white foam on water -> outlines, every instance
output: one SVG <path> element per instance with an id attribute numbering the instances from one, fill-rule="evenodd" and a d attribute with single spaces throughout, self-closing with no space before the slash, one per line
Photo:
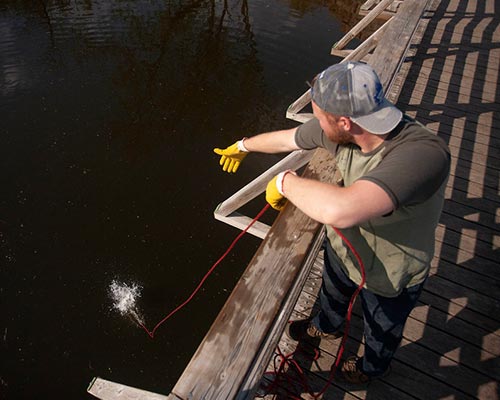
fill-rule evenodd
<path id="1" fill-rule="evenodd" d="M 113 302 L 113 308 L 118 311 L 119 311 L 122 316 L 129 316 L 137 322 L 143 324 L 144 320 L 137 307 L 136 302 L 140 298 L 142 287 L 135 283 L 129 284 L 113 280 L 110 285 L 109 292 L 111 298 Z"/>

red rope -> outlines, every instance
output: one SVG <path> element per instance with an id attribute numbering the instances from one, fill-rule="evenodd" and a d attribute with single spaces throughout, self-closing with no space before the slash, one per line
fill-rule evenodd
<path id="1" fill-rule="evenodd" d="M 286 377 L 285 366 L 293 369 L 299 374 L 303 391 L 310 394 L 315 399 L 320 399 L 332 383 L 343 355 L 344 350 L 350 327 L 353 306 L 357 297 L 365 284 L 366 278 L 364 264 L 359 254 L 350 242 L 338 228 L 332 227 L 337 234 L 349 248 L 357 260 L 361 273 L 361 281 L 357 288 L 351 297 L 346 315 L 344 333 L 336 355 L 336 360 L 331 369 L 327 382 L 319 393 L 313 393 L 306 379 L 305 375 L 297 362 L 293 358 L 296 352 L 285 355 L 277 347 L 277 357 L 281 360 L 278 368 L 274 364 L 274 371 L 265 372 L 266 374 L 274 376 L 273 382 L 266 387 L 267 393 L 271 393 L 285 382 L 289 384 L 285 386 L 291 388 L 289 378 Z M 316 354 L 313 361 L 317 359 L 319 355 Z"/>
<path id="2" fill-rule="evenodd" d="M 329 378 L 325 386 L 315 397 L 317 398 L 321 397 L 332 383 L 344 351 L 346 341 L 348 336 L 352 314 L 352 310 L 356 299 L 365 284 L 366 278 L 365 270 L 363 262 L 359 254 L 350 242 L 338 228 L 332 227 L 337 234 L 349 248 L 357 260 L 361 273 L 361 281 L 357 288 L 351 297 L 345 320 L 345 325 L 344 334 L 337 352 L 336 360 L 331 370 Z"/>
<path id="3" fill-rule="evenodd" d="M 331 369 L 329 377 L 327 382 L 321 391 L 316 394 L 312 393 L 304 373 L 299 364 L 293 358 L 295 352 L 285 355 L 277 348 L 278 353 L 274 361 L 274 370 L 265 373 L 276 377 L 273 381 L 266 389 L 269 394 L 279 385 L 280 380 L 285 380 L 290 388 L 290 379 L 286 376 L 285 371 L 286 366 L 294 368 L 301 379 L 301 383 L 305 392 L 310 393 L 314 399 L 320 398 L 326 391 L 333 381 L 338 367 L 343 354 L 350 327 L 353 306 L 357 297 L 362 289 L 366 280 L 364 264 L 359 254 L 350 242 L 342 233 L 339 229 L 333 227 L 334 230 L 348 247 L 355 257 L 359 265 L 361 273 L 361 281 L 357 288 L 351 297 L 346 316 L 344 333 L 339 347 L 337 353 L 335 362 Z M 224 253 L 212 266 L 203 277 L 198 285 L 186 300 L 174 309 L 160 321 L 156 325 L 151 331 L 143 324 L 139 320 L 137 322 L 153 340 L 155 333 L 159 327 L 189 303 L 201 288 L 205 282 L 215 269 L 234 247 L 241 238 L 265 212 L 271 206 L 267 203 L 263 208 L 245 229 L 236 237 L 228 248 Z M 278 365 L 276 365 L 276 358 L 280 359 Z M 316 354 L 315 360 L 318 358 Z"/>
<path id="4" fill-rule="evenodd" d="M 236 244 L 241 238 L 254 224 L 265 212 L 270 206 L 268 203 L 263 208 L 245 229 L 236 237 L 228 248 L 224 253 L 212 266 L 204 276 L 198 285 L 191 294 L 184 302 L 179 305 L 174 309 L 159 322 L 156 325 L 151 331 L 143 324 L 139 321 L 135 321 L 142 327 L 150 337 L 152 340 L 154 337 L 154 335 L 158 328 L 165 322 L 189 303 L 197 293 L 203 285 L 206 280 L 220 263 L 229 253 L 233 249 Z"/>

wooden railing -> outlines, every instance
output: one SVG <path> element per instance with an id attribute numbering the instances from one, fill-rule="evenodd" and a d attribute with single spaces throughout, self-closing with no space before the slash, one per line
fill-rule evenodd
<path id="1" fill-rule="evenodd" d="M 323 239 L 322 226 L 308 217 L 291 204 L 287 204 L 274 223 L 203 341 L 171 393 L 171 399 L 248 399 L 252 398 L 292 310 L 305 278 L 316 256 Z M 360 60 L 370 53 L 369 62 L 378 73 L 384 87 L 390 91 L 407 53 L 410 43 L 427 3 L 421 0 L 406 0 L 398 7 L 398 12 L 356 49 L 349 52 L 345 59 Z M 297 167 L 310 156 L 292 156 L 285 162 L 262 175 L 241 191 L 218 207 L 215 214 L 219 219 L 224 213 L 226 218 L 247 200 L 261 193 L 270 179 L 281 170 Z M 305 170 L 304 176 L 324 181 L 333 181 L 334 163 L 330 155 L 323 150 L 317 150 Z M 309 119 L 312 115 L 299 113 L 310 101 L 309 90 L 288 108 L 287 116 L 301 122 Z M 365 17 L 373 19 L 394 1 L 384 0 Z M 355 36 L 351 31 L 340 45 L 344 46 Z M 366 25 L 366 19 L 359 23 Z M 338 43 L 334 49 L 340 50 Z"/>
<path id="2" fill-rule="evenodd" d="M 289 169 L 297 170 L 309 162 L 313 156 L 313 152 L 299 151 L 289 155 L 218 206 L 214 212 L 214 218 L 243 230 L 250 223 L 252 219 L 237 212 L 239 208 L 262 193 L 270 179 L 280 172 Z M 388 20 L 366 40 L 354 50 L 343 50 L 349 43 L 373 21 L 395 2 L 395 0 L 383 0 L 379 2 L 375 0 L 370 0 L 360 8 L 368 14 L 340 40 L 332 48 L 331 54 L 343 57 L 342 62 L 361 60 L 376 48 L 382 36 L 389 26 L 392 18 Z M 311 101 L 309 89 L 290 105 L 286 113 L 286 118 L 304 123 L 314 116 L 310 113 L 300 113 Z M 271 227 L 267 225 L 257 222 L 248 232 L 263 239 Z"/>
<path id="3" fill-rule="evenodd" d="M 323 241 L 323 227 L 289 203 L 279 215 L 271 227 L 260 223 L 250 232 L 264 239 L 215 321 L 169 396 L 168 400 L 207 399 L 252 399 L 271 356 L 288 320 L 300 291 Z M 399 93 L 393 86 L 397 79 L 402 80 L 400 72 L 411 42 L 429 0 L 405 0 L 399 4 L 396 13 L 357 48 L 352 50 L 343 49 L 371 21 L 384 13 L 394 0 L 370 1 L 365 2 L 367 16 L 333 47 L 332 52 L 345 57 L 343 61 L 367 59 L 378 74 L 392 101 L 396 100 Z M 293 153 L 218 206 L 214 213 L 215 217 L 241 229 L 248 225 L 250 218 L 237 213 L 237 209 L 264 191 L 268 181 L 282 170 L 299 168 L 308 162 L 303 175 L 309 178 L 333 183 L 335 167 L 331 154 L 321 149 L 314 152 L 299 152 Z M 308 90 L 287 109 L 287 117 L 300 122 L 308 121 L 313 115 L 299 112 L 310 103 L 310 95 Z M 99 384 L 109 392 L 110 382 L 99 380 Z M 120 394 L 125 389 L 120 384 Z M 101 399 L 120 398 L 109 396 Z M 92 394 L 92 384 L 89 390 Z"/>

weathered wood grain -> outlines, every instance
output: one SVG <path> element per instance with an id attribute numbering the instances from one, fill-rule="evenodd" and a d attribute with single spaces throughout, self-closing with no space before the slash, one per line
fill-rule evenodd
<path id="1" fill-rule="evenodd" d="M 381 44 L 386 44 L 378 46 L 374 51 L 370 61 L 372 66 L 377 72 L 380 78 L 382 84 L 386 91 L 389 92 L 393 80 L 400 68 L 411 41 L 411 39 L 415 31 L 421 16 L 429 1 L 425 0 L 416 1 L 406 0 L 399 8 L 398 12 L 392 20 L 382 39 Z"/>
<path id="2" fill-rule="evenodd" d="M 470 14 L 494 10 L 494 1 L 433 0 L 429 2 L 404 0 L 369 60 L 388 90 L 388 96 L 396 101 L 401 92 L 399 107 L 428 125 L 449 143 L 453 161 L 452 170 L 446 193 L 447 199 L 436 237 L 437 252 L 431 266 L 431 273 L 417 306 L 412 312 L 405 329 L 402 345 L 394 360 L 392 374 L 362 390 L 335 381 L 325 398 L 369 399 L 404 398 L 460 398 L 498 399 L 500 328 L 499 260 L 498 249 L 500 235 L 498 182 L 500 137 L 495 127 L 500 119 L 498 107 L 498 75 L 500 30 L 492 25 L 492 15 L 486 15 L 484 20 Z M 246 367 L 258 371 L 248 360 L 259 353 L 259 343 L 270 347 L 272 342 L 265 342 L 266 331 L 272 330 L 275 322 L 271 314 L 276 313 L 285 295 L 284 287 L 291 285 L 284 273 L 297 274 L 297 259 L 301 258 L 313 236 L 309 223 L 290 206 L 277 219 L 268 238 L 252 261 L 252 268 L 247 270 L 185 372 L 187 379 L 182 383 L 183 376 L 172 392 L 180 398 L 246 398 L 255 388 L 251 385 L 236 396 L 244 385 L 241 377 Z M 314 364 L 302 358 L 311 386 L 317 390 L 325 384 L 339 341 L 325 339 L 318 344 L 322 355 Z M 321 283 L 321 257 L 318 258 L 297 300 L 293 318 L 305 317 L 316 311 L 318 290 Z M 362 354 L 362 322 L 359 303 L 355 309 L 351 335 L 347 345 L 347 354 Z M 294 351 L 296 344 L 284 335 L 279 342 L 284 351 Z M 310 100 L 306 92 L 291 108 L 294 114 Z M 420 19 L 429 3 L 435 12 L 425 13 L 431 19 L 424 21 Z M 416 34 L 421 42 L 418 48 L 410 48 Z M 260 278 L 267 283 L 258 290 L 256 284 Z M 214 370 L 207 374 L 204 368 L 215 366 Z M 265 363 L 265 357 L 261 355 L 258 363 Z M 293 388 L 283 388 L 291 396 Z M 281 234 L 284 244 L 276 238 Z"/>
<path id="3" fill-rule="evenodd" d="M 125 385 L 113 382 L 97 377 L 90 384 L 87 390 L 88 393 L 102 400 L 113 400 L 117 399 L 124 400 L 178 400 L 170 396 L 162 395 L 150 392 Z"/>
<path id="4" fill-rule="evenodd" d="M 266 239 L 261 245 L 189 364 L 172 391 L 177 396 L 184 399 L 189 398 L 217 399 L 222 398 L 248 398 L 256 388 L 240 391 L 247 373 L 252 367 L 252 363 L 272 325 L 300 269 L 321 226 L 298 210 L 292 204 L 288 204 L 274 223 Z M 330 155 L 324 150 L 319 150 L 305 171 L 305 176 L 327 181 L 333 177 L 334 164 Z"/>

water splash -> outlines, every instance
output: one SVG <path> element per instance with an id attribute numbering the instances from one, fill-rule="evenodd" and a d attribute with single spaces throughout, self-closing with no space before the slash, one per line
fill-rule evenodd
<path id="1" fill-rule="evenodd" d="M 144 324 L 144 319 L 137 306 L 136 302 L 140 298 L 142 287 L 135 283 L 130 284 L 113 280 L 110 285 L 109 289 L 109 293 L 113 303 L 113 308 L 118 311 L 121 315 L 130 317 L 133 321 L 142 325 Z"/>

